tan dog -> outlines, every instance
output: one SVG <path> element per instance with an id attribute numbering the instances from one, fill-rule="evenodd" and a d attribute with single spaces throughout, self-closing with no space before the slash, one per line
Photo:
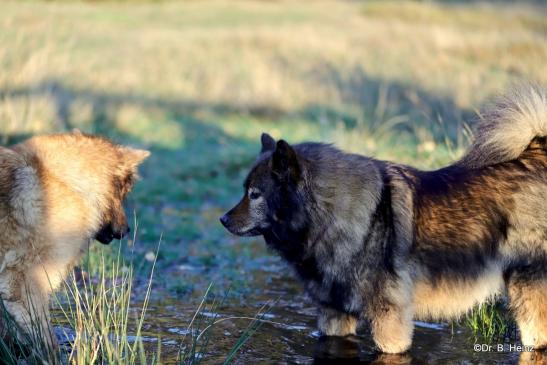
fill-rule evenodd
<path id="1" fill-rule="evenodd" d="M 113 238 L 122 238 L 129 230 L 122 203 L 137 177 L 137 166 L 151 154 L 147 151 L 116 145 L 103 138 L 85 135 L 77 131 L 71 134 L 55 135 L 34 137 L 11 148 L 0 148 L 0 295 L 8 312 L 25 331 L 31 331 L 31 316 L 36 315 L 42 329 L 50 332 L 48 302 L 50 293 L 60 286 L 65 276 L 81 257 L 87 244 L 94 238 L 105 244 L 110 243 Z"/>

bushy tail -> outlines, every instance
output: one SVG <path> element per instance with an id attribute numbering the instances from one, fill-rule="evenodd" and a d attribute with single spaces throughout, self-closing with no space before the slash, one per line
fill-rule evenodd
<path id="1" fill-rule="evenodd" d="M 458 163 L 467 167 L 478 168 L 515 159 L 523 152 L 534 138 L 547 136 L 547 94 L 545 89 L 538 86 L 527 85 L 516 87 L 506 95 L 498 98 L 484 109 L 476 131 L 475 139 L 465 155 Z"/>

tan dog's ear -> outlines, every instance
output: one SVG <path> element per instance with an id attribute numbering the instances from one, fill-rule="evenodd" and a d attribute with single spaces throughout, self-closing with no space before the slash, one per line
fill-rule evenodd
<path id="1" fill-rule="evenodd" d="M 123 153 L 124 157 L 124 163 L 132 168 L 135 168 L 142 163 L 145 159 L 149 157 L 151 153 L 147 150 L 137 149 L 129 147 L 122 147 L 121 149 Z"/>

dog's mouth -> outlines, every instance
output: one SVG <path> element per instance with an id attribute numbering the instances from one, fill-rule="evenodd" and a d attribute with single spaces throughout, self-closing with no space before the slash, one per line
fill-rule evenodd
<path id="1" fill-rule="evenodd" d="M 230 233 L 231 233 L 238 236 L 245 237 L 250 237 L 262 235 L 261 229 L 257 228 L 245 229 L 241 229 L 230 227 L 226 227 Z"/>
<path id="2" fill-rule="evenodd" d="M 223 226 L 231 233 L 238 236 L 246 237 L 250 237 L 262 235 L 262 230 L 258 227 L 252 227 L 250 228 L 246 227 L 242 228 L 235 226 L 229 218 L 225 215 L 219 219 Z"/>
<path id="3" fill-rule="evenodd" d="M 129 230 L 128 228 L 126 232 L 119 232 L 115 231 L 112 229 L 112 225 L 108 224 L 109 225 L 104 225 L 96 234 L 94 238 L 101 243 L 107 245 L 111 243 L 114 239 L 122 239 Z"/>
<path id="4" fill-rule="evenodd" d="M 237 234 L 235 235 L 246 237 L 250 237 L 262 235 L 262 233 L 260 229 L 258 228 L 252 228 L 252 229 L 237 232 L 237 233 L 233 232 L 231 233 Z"/>

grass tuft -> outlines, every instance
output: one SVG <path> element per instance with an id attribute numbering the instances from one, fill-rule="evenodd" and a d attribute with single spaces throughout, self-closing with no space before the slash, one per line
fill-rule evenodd
<path id="1" fill-rule="evenodd" d="M 504 301 L 498 299 L 492 299 L 474 308 L 465 318 L 465 323 L 471 330 L 476 341 L 482 341 L 485 343 L 493 343 L 496 341 L 504 342 L 503 341 L 516 338 L 516 325 L 509 313 Z"/>

